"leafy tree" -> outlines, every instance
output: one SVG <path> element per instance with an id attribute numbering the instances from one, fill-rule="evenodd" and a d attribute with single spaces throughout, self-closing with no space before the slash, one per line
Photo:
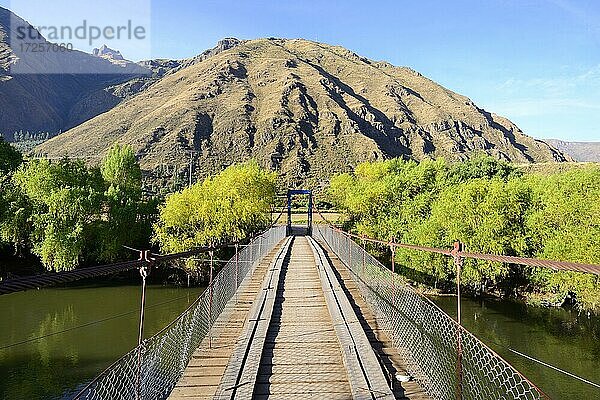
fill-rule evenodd
<path id="1" fill-rule="evenodd" d="M 126 243 L 132 245 L 139 243 L 142 239 L 144 232 L 144 222 L 149 220 L 139 218 L 143 205 L 141 201 L 142 193 L 142 179 L 141 170 L 132 147 L 116 145 L 110 149 L 101 166 L 101 171 L 106 189 L 104 194 L 107 206 L 106 226 L 101 237 L 102 247 L 100 258 L 110 260 L 114 260 L 122 251 L 122 245 Z"/>
<path id="2" fill-rule="evenodd" d="M 461 241 L 469 251 L 497 254 L 514 255 L 526 254 L 529 250 L 525 228 L 524 218 L 531 202 L 531 191 L 527 186 L 518 181 L 505 182 L 497 178 L 492 180 L 476 179 L 460 185 L 448 186 L 433 203 L 431 214 L 418 228 L 413 228 L 411 235 L 407 235 L 407 239 L 413 243 L 449 249 L 454 241 Z M 465 267 L 463 271 L 462 280 L 465 285 L 470 285 L 475 288 L 493 286 L 509 274 L 509 266 L 504 264 L 471 260 L 465 260 Z M 443 269 L 438 268 L 435 273 L 438 277 L 446 279 L 454 275 L 454 266 L 447 262 Z M 415 263 L 411 252 L 402 252 L 409 256 L 403 261 L 427 269 L 428 265 Z"/>
<path id="3" fill-rule="evenodd" d="M 95 245 L 89 239 L 94 236 L 94 231 L 101 222 L 103 183 L 100 173 L 97 169 L 88 169 L 83 162 L 64 159 L 55 163 L 45 160 L 37 160 L 31 161 L 19 169 L 14 176 L 15 183 L 32 202 L 32 215 L 29 221 L 32 225 L 31 241 L 33 245 L 32 252 L 40 257 L 46 268 L 58 271 L 74 269 L 84 257 L 86 245 Z"/>
<path id="4" fill-rule="evenodd" d="M 31 227 L 28 221 L 30 220 L 32 212 L 32 205 L 28 198 L 18 186 L 14 185 L 10 176 L 0 177 L 0 242 L 11 244 L 14 248 L 15 255 L 21 255 L 25 249 L 29 244 L 29 237 L 31 233 Z"/>
<path id="5" fill-rule="evenodd" d="M 8 143 L 4 141 L 4 139 L 0 136 L 0 175 L 5 175 L 11 173 L 17 169 L 19 165 L 23 162 L 23 158 L 20 152 L 19 152 L 12 146 Z"/>
<path id="6" fill-rule="evenodd" d="M 163 252 L 178 252 L 225 241 L 241 239 L 266 227 L 270 220 L 270 208 L 274 200 L 276 175 L 260 168 L 254 160 L 246 163 L 230 166 L 219 174 L 180 192 L 170 195 L 160 209 L 159 220 L 154 227 L 154 240 L 159 243 Z"/>
<path id="7" fill-rule="evenodd" d="M 512 177 L 522 176 L 522 172 L 515 166 L 505 161 L 499 160 L 491 156 L 482 153 L 462 162 L 457 162 L 451 165 L 448 171 L 448 178 L 449 182 L 454 184 L 467 182 L 472 179 L 485 178 L 487 179 L 496 178 L 507 180 Z"/>
<path id="8" fill-rule="evenodd" d="M 600 264 L 600 189 L 600 167 L 589 167 L 546 176 L 534 175 L 529 176 L 527 181 L 534 191 L 534 206 L 528 216 L 526 225 L 531 237 L 532 245 L 536 250 L 534 255 L 541 258 Z M 559 302 L 570 294 L 574 294 L 579 302 L 588 308 L 596 308 L 600 306 L 600 283 L 597 277 L 593 275 L 568 272 L 553 273 L 547 270 L 538 269 L 533 272 L 532 279 L 538 290 L 546 291 L 554 294 L 553 301 Z"/>

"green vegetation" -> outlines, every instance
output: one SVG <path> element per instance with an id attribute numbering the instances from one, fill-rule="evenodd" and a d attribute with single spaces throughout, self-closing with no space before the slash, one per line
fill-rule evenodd
<path id="1" fill-rule="evenodd" d="M 23 159 L 21 154 L 16 150 L 8 143 L 3 140 L 0 135 L 0 175 L 5 175 L 12 172 L 22 163 Z"/>
<path id="2" fill-rule="evenodd" d="M 149 219 L 145 217 L 152 209 L 151 204 L 141 201 L 141 173 L 131 149 L 115 146 L 103 161 L 101 168 L 88 167 L 82 161 L 63 159 L 57 162 L 46 160 L 30 160 L 7 170 L 2 176 L 0 191 L 0 241 L 12 245 L 17 256 L 27 251 L 39 257 L 43 265 L 48 269 L 57 271 L 73 269 L 81 264 L 115 260 L 123 255 L 123 243 L 134 245 L 144 241 L 144 233 L 149 231 Z"/>
<path id="3" fill-rule="evenodd" d="M 348 214 L 348 226 L 357 232 L 382 239 L 449 249 L 455 240 L 461 240 L 469 251 L 595 263 L 600 263 L 600 168 L 593 166 L 545 175 L 526 173 L 514 166 L 483 155 L 462 163 L 448 164 L 443 160 L 426 160 L 419 163 L 399 159 L 358 165 L 354 174 L 341 174 L 332 179 L 330 193 L 333 202 Z M 595 309 L 600 306 L 600 283 L 596 276 L 578 273 L 554 272 L 544 269 L 470 260 L 466 260 L 462 279 L 465 285 L 474 291 L 493 291 L 511 295 L 524 295 L 531 300 L 561 303 L 568 297 L 574 296 L 581 308 Z M 451 260 L 443 256 L 408 250 L 398 250 L 396 258 L 406 276 L 433 286 L 448 285 L 454 278 L 454 267 Z"/>
<path id="4" fill-rule="evenodd" d="M 188 250 L 202 246 L 213 245 L 224 242 L 242 239 L 253 233 L 261 230 L 269 225 L 271 207 L 274 202 L 276 175 L 260 168 L 256 162 L 252 161 L 229 167 L 215 177 L 209 178 L 182 191 L 168 196 L 164 205 L 160 207 L 159 221 L 154 226 L 155 234 L 154 239 L 160 246 L 163 252 L 176 252 Z"/>
<path id="5" fill-rule="evenodd" d="M 142 194 L 142 174 L 134 152 L 130 147 L 115 145 L 109 152 L 99 167 L 89 167 L 82 161 L 65 158 L 58 161 L 42 160 L 24 160 L 20 153 L 5 142 L 0 142 L 0 256 L 5 256 L 9 248 L 18 257 L 34 254 L 45 268 L 56 271 L 70 270 L 79 266 L 114 261 L 128 257 L 123 245 L 147 248 L 152 241 L 160 246 L 163 252 L 178 252 L 226 241 L 242 239 L 266 227 L 270 222 L 271 207 L 274 202 L 276 174 L 261 169 L 255 161 L 231 166 L 218 175 L 168 197 L 159 209 L 157 199 L 145 199 Z"/>

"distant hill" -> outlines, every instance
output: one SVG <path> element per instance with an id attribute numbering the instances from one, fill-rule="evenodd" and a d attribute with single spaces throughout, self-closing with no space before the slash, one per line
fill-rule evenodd
<path id="1" fill-rule="evenodd" d="M 36 134 L 41 132 L 54 134 L 77 125 L 84 121 L 110 109 L 123 100 L 106 88 L 151 73 L 150 69 L 122 59 L 117 63 L 111 60 L 78 51 L 55 51 L 35 52 L 23 50 L 19 44 L 33 42 L 43 44 L 49 44 L 44 38 L 34 40 L 27 38 L 21 41 L 17 33 L 18 27 L 31 27 L 28 23 L 5 8 L 0 7 L 0 131 L 10 141 L 16 132 L 26 132 Z"/>
<path id="2" fill-rule="evenodd" d="M 553 139 L 544 140 L 562 152 L 567 154 L 577 161 L 582 162 L 600 162 L 600 142 L 571 142 Z"/>
<path id="3" fill-rule="evenodd" d="M 201 58 L 169 73 L 146 90 L 102 114 L 39 146 L 35 151 L 52 156 L 95 156 L 105 153 L 114 142 L 131 144 L 140 156 L 142 167 L 151 174 L 166 170 L 187 171 L 191 159 L 196 177 L 206 176 L 232 163 L 253 157 L 265 166 L 279 170 L 292 186 L 309 181 L 316 185 L 336 172 L 349 170 L 361 161 L 400 157 L 418 160 L 429 157 L 445 157 L 450 160 L 464 159 L 483 151 L 498 158 L 521 163 L 563 161 L 569 159 L 544 142 L 529 137 L 508 120 L 477 107 L 472 101 L 441 86 L 411 69 L 369 60 L 343 48 L 304 40 L 260 39 L 239 42 L 233 47 L 206 58 Z"/>

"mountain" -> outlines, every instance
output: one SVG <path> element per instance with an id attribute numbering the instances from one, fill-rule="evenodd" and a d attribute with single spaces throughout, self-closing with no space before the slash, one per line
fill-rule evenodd
<path id="1" fill-rule="evenodd" d="M 206 58 L 197 59 L 175 69 L 145 90 L 98 116 L 39 146 L 35 151 L 52 156 L 72 155 L 96 157 L 105 153 L 113 143 L 131 144 L 139 154 L 142 167 L 153 177 L 165 176 L 164 171 L 175 170 L 185 174 L 191 161 L 194 174 L 201 178 L 232 163 L 254 157 L 263 165 L 279 170 L 291 186 L 305 183 L 318 184 L 334 173 L 349 170 L 362 161 L 401 157 L 419 160 L 429 157 L 445 157 L 450 160 L 464 159 L 475 153 L 484 152 L 499 158 L 520 163 L 564 161 L 569 158 L 545 143 L 527 136 L 509 120 L 479 108 L 470 100 L 443 87 L 411 69 L 369 60 L 343 48 L 299 39 L 289 40 L 271 38 L 245 41 L 230 41 L 228 48 Z"/>
<path id="2" fill-rule="evenodd" d="M 600 142 L 571 142 L 554 139 L 549 139 L 545 141 L 564 153 L 572 157 L 575 161 L 584 162 L 600 162 Z"/>
<path id="3" fill-rule="evenodd" d="M 37 52 L 27 50 L 27 46 L 53 46 L 28 23 L 5 8 L 0 7 L 0 111 L 0 133 L 10 140 L 16 132 L 27 132 L 35 134 L 42 132 L 54 134 L 72 127 L 115 106 L 122 100 L 105 89 L 109 87 L 150 73 L 148 69 L 135 63 L 123 60 L 116 63 L 103 57 L 98 57 L 75 50 L 69 51 L 56 50 Z M 32 32 L 25 37 L 22 36 L 24 32 Z"/>
<path id="4" fill-rule="evenodd" d="M 112 49 L 105 45 L 101 46 L 103 47 L 98 48 L 94 48 L 92 52 L 92 55 L 110 60 L 111 61 L 126 61 L 120 52 L 120 51 Z"/>

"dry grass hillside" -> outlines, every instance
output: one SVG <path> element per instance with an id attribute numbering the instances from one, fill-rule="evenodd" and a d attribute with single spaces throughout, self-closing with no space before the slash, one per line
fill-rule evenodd
<path id="1" fill-rule="evenodd" d="M 262 39 L 240 42 L 237 46 L 197 62 L 166 76 L 139 94 L 104 113 L 39 146 L 35 151 L 52 156 L 64 155 L 96 157 L 103 154 L 114 142 L 132 145 L 139 154 L 143 168 L 158 177 L 166 170 L 188 171 L 190 159 L 195 177 L 207 176 L 229 164 L 254 157 L 263 165 L 280 171 L 290 185 L 318 185 L 334 173 L 348 170 L 361 161 L 400 157 L 419 159 L 442 156 L 452 160 L 463 159 L 475 152 L 483 152 L 518 163 L 564 161 L 566 157 L 548 145 L 525 135 L 510 121 L 480 109 L 467 98 L 448 90 L 410 69 L 365 59 L 343 48 L 302 40 Z"/>

